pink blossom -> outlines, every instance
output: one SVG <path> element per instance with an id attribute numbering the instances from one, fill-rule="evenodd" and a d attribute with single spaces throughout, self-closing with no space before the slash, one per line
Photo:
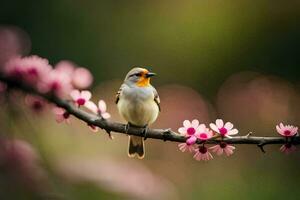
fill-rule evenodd
<path id="1" fill-rule="evenodd" d="M 32 84 L 38 82 L 36 81 L 42 80 L 45 76 L 49 75 L 48 74 L 52 69 L 51 64 L 50 66 L 48 60 L 35 55 L 31 56 L 22 58 L 22 66 L 24 69 L 24 75 L 23 73 L 24 79 L 25 81 Z"/>
<path id="2" fill-rule="evenodd" d="M 92 96 L 91 92 L 86 90 L 80 92 L 79 90 L 72 90 L 70 94 L 70 95 L 72 98 L 74 102 L 78 107 L 81 106 L 85 105 L 86 103 L 91 104 L 89 103 Z"/>
<path id="3" fill-rule="evenodd" d="M 195 149 L 196 152 L 193 157 L 198 161 L 202 160 L 207 161 L 213 159 L 213 157 L 206 147 L 204 146 L 200 146 L 199 148 Z"/>
<path id="4" fill-rule="evenodd" d="M 187 137 L 187 139 L 185 143 L 180 143 L 178 146 L 180 150 L 180 151 L 184 152 L 186 151 L 193 152 L 195 148 L 194 146 L 195 142 L 196 144 L 197 138 L 195 135 L 199 130 L 199 121 L 195 119 L 191 122 L 188 120 L 184 120 L 183 123 L 183 127 L 179 128 L 178 131 L 182 136 Z"/>
<path id="5" fill-rule="evenodd" d="M 182 136 L 189 137 L 196 134 L 198 132 L 199 128 L 199 121 L 195 119 L 194 120 L 193 119 L 191 123 L 189 120 L 184 120 L 183 123 L 183 127 L 180 127 L 178 130 L 178 131 Z"/>
<path id="6" fill-rule="evenodd" d="M 88 69 L 81 67 L 77 68 L 75 64 L 69 61 L 60 61 L 55 67 L 56 70 L 63 72 L 69 75 L 69 77 L 72 77 L 71 82 L 74 88 L 79 89 L 85 89 L 89 87 L 92 83 L 93 81 L 93 77 L 91 73 Z"/>
<path id="7" fill-rule="evenodd" d="M 233 149 L 234 151 L 235 147 L 224 142 L 221 142 L 220 144 L 210 147 L 209 149 L 213 150 L 211 151 L 213 152 L 220 156 L 221 155 L 224 153 L 228 156 L 232 155 L 233 153 Z"/>
<path id="8" fill-rule="evenodd" d="M 73 76 L 74 71 L 75 69 L 75 65 L 70 61 L 65 60 L 61 61 L 55 65 L 55 70 L 56 70 L 69 76 L 69 77 Z"/>
<path id="9" fill-rule="evenodd" d="M 189 137 L 185 143 L 180 143 L 178 146 L 180 151 L 184 152 L 187 151 L 191 153 L 195 151 L 195 145 L 194 145 L 197 139 L 195 136 L 191 136 L 190 139 Z"/>
<path id="10" fill-rule="evenodd" d="M 106 104 L 104 100 L 99 100 L 98 105 L 98 106 L 97 108 L 96 104 L 91 101 L 89 101 L 85 103 L 85 107 L 92 111 L 92 112 L 101 116 L 102 118 L 107 119 L 111 117 L 111 116 L 107 111 L 106 112 L 107 108 Z"/>
<path id="11" fill-rule="evenodd" d="M 178 146 L 180 151 L 185 152 L 187 151 L 191 153 L 195 151 L 195 146 L 193 145 L 189 145 L 186 143 L 180 143 Z"/>
<path id="12" fill-rule="evenodd" d="M 18 57 L 13 58 L 6 63 L 4 70 L 7 76 L 18 79 L 24 80 L 28 83 L 32 84 L 37 82 L 37 81 L 41 80 L 49 73 L 52 68 L 50 64 L 49 66 L 48 60 L 35 55 L 32 56 L 22 58 Z"/>
<path id="13" fill-rule="evenodd" d="M 75 88 L 80 89 L 85 89 L 89 87 L 92 83 L 93 81 L 93 77 L 91 73 L 88 69 L 81 67 L 76 69 L 75 70 L 72 76 L 72 83 Z"/>
<path id="14" fill-rule="evenodd" d="M 47 76 L 45 76 L 41 83 L 39 83 L 38 87 L 40 91 L 40 92 L 44 93 L 51 92 L 55 95 L 59 97 L 64 97 L 68 94 L 69 94 L 72 89 L 71 80 L 69 76 L 64 72 L 56 70 L 52 70 Z"/>
<path id="15" fill-rule="evenodd" d="M 207 128 L 206 127 L 204 124 L 201 124 L 198 129 L 198 132 L 196 133 L 196 137 L 201 140 L 204 141 L 209 139 L 212 138 L 213 134 L 213 132 Z"/>
<path id="16" fill-rule="evenodd" d="M 226 136 L 224 137 L 232 138 L 229 136 L 234 135 L 235 135 L 239 132 L 238 131 L 237 129 L 233 129 L 233 124 L 230 122 L 226 122 L 224 126 L 224 123 L 222 119 L 217 119 L 215 124 L 213 123 L 210 124 L 211 129 L 218 133 L 223 137 Z"/>
<path id="17" fill-rule="evenodd" d="M 28 95 L 26 95 L 25 100 L 25 104 L 29 106 L 32 110 L 36 112 L 40 112 L 44 109 L 47 104 L 47 102 L 42 98 L 38 96 Z"/>
<path id="18" fill-rule="evenodd" d="M 289 154 L 295 151 L 296 149 L 297 148 L 293 145 L 289 143 L 285 144 L 280 147 L 280 151 L 285 153 L 288 154 Z"/>
<path id="19" fill-rule="evenodd" d="M 53 110 L 54 115 L 55 113 L 55 118 L 57 123 L 60 123 L 65 121 L 68 124 L 70 124 L 70 115 L 65 109 L 58 107 L 54 107 Z"/>
<path id="20" fill-rule="evenodd" d="M 283 125 L 283 123 L 280 123 L 280 124 L 276 126 L 276 129 L 279 134 L 286 137 L 291 137 L 297 134 L 298 130 L 298 127 L 290 125 Z"/>

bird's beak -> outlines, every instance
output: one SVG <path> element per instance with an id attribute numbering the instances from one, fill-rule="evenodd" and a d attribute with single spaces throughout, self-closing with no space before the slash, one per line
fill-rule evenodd
<path id="1" fill-rule="evenodd" d="M 148 78 L 156 75 L 156 73 L 148 72 L 149 73 L 145 74 L 146 78 Z"/>

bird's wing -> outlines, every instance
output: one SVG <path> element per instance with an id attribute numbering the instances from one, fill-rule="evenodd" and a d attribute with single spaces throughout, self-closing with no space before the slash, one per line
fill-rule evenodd
<path id="1" fill-rule="evenodd" d="M 117 104 L 120 98 L 120 96 L 124 87 L 125 87 L 125 84 L 122 84 L 118 91 L 117 90 L 115 102 Z"/>
<path id="2" fill-rule="evenodd" d="M 160 99 L 158 93 L 154 87 L 153 88 L 154 96 L 154 100 L 157 105 L 159 109 L 160 112 L 161 110 L 160 103 Z"/>

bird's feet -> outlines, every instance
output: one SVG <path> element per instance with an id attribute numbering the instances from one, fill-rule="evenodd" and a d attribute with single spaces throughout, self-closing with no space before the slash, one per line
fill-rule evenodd
<path id="1" fill-rule="evenodd" d="M 125 126 L 125 133 L 128 134 L 128 129 L 129 131 L 130 126 L 133 126 L 128 122 Z"/>
<path id="2" fill-rule="evenodd" d="M 145 141 L 147 139 L 148 125 L 148 124 L 143 127 L 142 135 Z"/>
<path id="3" fill-rule="evenodd" d="M 148 124 L 143 127 L 136 126 L 128 122 L 125 126 L 125 132 L 127 135 L 130 128 L 131 127 L 142 128 L 141 136 L 144 138 L 145 141 L 147 139 L 148 125 Z"/>

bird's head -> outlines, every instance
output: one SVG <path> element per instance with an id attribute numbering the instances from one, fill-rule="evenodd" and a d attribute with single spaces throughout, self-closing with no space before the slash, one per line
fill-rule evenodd
<path id="1" fill-rule="evenodd" d="M 154 76 L 157 74 L 148 71 L 147 69 L 139 67 L 134 67 L 136 68 L 131 69 L 126 76 L 124 82 L 130 84 L 134 84 L 139 87 L 146 87 L 150 85 L 150 77 Z"/>

